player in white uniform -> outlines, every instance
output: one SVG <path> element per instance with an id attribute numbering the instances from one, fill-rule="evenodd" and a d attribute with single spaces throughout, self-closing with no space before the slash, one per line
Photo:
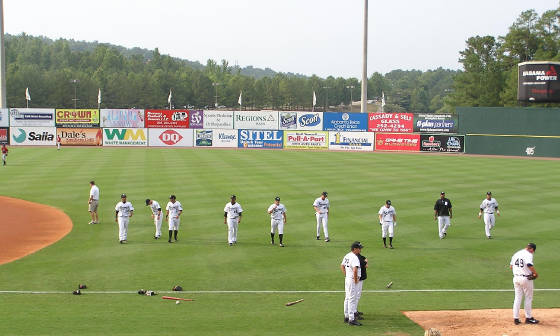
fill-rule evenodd
<path id="1" fill-rule="evenodd" d="M 385 249 L 387 248 L 386 239 L 388 232 L 389 236 L 389 248 L 393 249 L 392 243 L 394 235 L 394 228 L 396 225 L 396 212 L 394 208 L 391 204 L 391 200 L 387 200 L 384 206 L 381 207 L 378 213 L 379 217 L 379 222 L 381 226 L 382 230 L 382 237 Z"/>
<path id="2" fill-rule="evenodd" d="M 269 207 L 267 211 L 271 216 L 271 244 L 274 245 L 274 238 L 276 229 L 278 231 L 279 241 L 279 246 L 284 248 L 283 241 L 283 233 L 284 223 L 285 225 L 287 220 L 286 213 L 286 209 L 284 205 L 280 203 L 280 197 L 275 197 L 275 202 L 271 205 Z"/>
<path id="3" fill-rule="evenodd" d="M 98 215 L 97 211 L 98 207 L 99 197 L 100 192 L 99 189 L 93 180 L 89 182 L 91 187 L 90 190 L 88 204 L 88 211 L 90 212 L 92 220 L 87 224 L 97 224 L 98 222 Z"/>
<path id="4" fill-rule="evenodd" d="M 151 217 L 154 219 L 155 228 L 156 228 L 155 232 L 154 239 L 159 239 L 161 235 L 161 228 L 163 216 L 162 215 L 162 210 L 158 202 L 154 200 L 146 199 L 146 206 L 150 206 L 152 213 Z"/>
<path id="5" fill-rule="evenodd" d="M 314 201 L 313 206 L 315 210 L 316 220 L 317 225 L 316 228 L 316 239 L 320 241 L 320 228 L 322 222 L 324 237 L 325 235 L 325 242 L 330 242 L 328 231 L 328 219 L 330 208 L 328 197 L 327 199 L 328 193 L 324 191 L 321 196 Z"/>
<path id="6" fill-rule="evenodd" d="M 525 322 L 527 324 L 536 324 L 540 322 L 532 317 L 533 279 L 537 279 L 538 275 L 533 265 L 533 255 L 536 249 L 536 244 L 530 242 L 525 248 L 515 253 L 512 257 L 510 263 L 510 267 L 513 272 L 513 282 L 515 293 L 515 297 L 513 305 L 513 313 L 514 323 L 517 325 L 521 323 L 519 319 L 519 312 L 523 296 L 525 297 L 524 308 L 524 312 L 526 317 Z"/>
<path id="7" fill-rule="evenodd" d="M 130 217 L 132 217 L 134 209 L 131 203 L 127 201 L 127 197 L 126 194 L 121 194 L 121 201 L 116 204 L 115 209 L 116 213 L 115 216 L 115 220 L 118 224 L 119 228 L 119 242 L 122 244 L 127 242 L 127 234 L 129 221 Z"/>
<path id="8" fill-rule="evenodd" d="M 480 210 L 478 216 L 479 220 L 484 211 L 485 232 L 488 239 L 493 239 L 490 233 L 491 229 L 495 226 L 495 217 L 494 213 L 500 215 L 498 208 L 498 203 L 495 198 L 492 198 L 492 194 L 489 190 L 486 195 L 486 199 L 483 200 L 480 206 Z"/>
<path id="9" fill-rule="evenodd" d="M 236 202 L 236 196 L 232 194 L 231 198 L 231 202 L 226 203 L 224 210 L 224 222 L 228 227 L 228 240 L 229 246 L 236 244 L 237 240 L 238 224 L 240 223 L 243 210 L 240 204 Z"/>
<path id="10" fill-rule="evenodd" d="M 351 252 L 347 253 L 342 260 L 340 268 L 345 277 L 345 289 L 344 312 L 344 321 L 352 325 L 360 326 L 362 324 L 356 320 L 355 313 L 357 310 L 357 285 L 359 282 L 361 274 L 360 262 L 357 255 L 361 252 L 362 245 L 358 242 L 354 242 L 351 246 Z"/>
<path id="11" fill-rule="evenodd" d="M 176 196 L 172 194 L 169 198 L 170 200 L 166 207 L 166 219 L 168 220 L 169 236 L 168 243 L 172 243 L 171 238 L 172 240 L 172 234 L 174 234 L 174 241 L 177 242 L 177 238 L 180 222 L 180 215 L 182 214 L 183 210 L 181 203 L 178 201 L 176 201 Z"/>

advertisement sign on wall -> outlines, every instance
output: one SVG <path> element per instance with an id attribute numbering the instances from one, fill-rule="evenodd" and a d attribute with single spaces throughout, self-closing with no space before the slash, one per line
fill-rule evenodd
<path id="1" fill-rule="evenodd" d="M 10 126 L 25 126 L 50 127 L 55 126 L 55 109 L 39 109 L 17 108 L 9 108 L 10 122 Z"/>
<path id="2" fill-rule="evenodd" d="M 122 128 L 144 128 L 144 110 L 140 109 L 100 109 L 101 119 L 101 127 Z"/>
<path id="3" fill-rule="evenodd" d="M 193 129 L 149 129 L 149 146 L 176 147 L 193 147 Z"/>
<path id="4" fill-rule="evenodd" d="M 208 130 L 195 130 L 194 135 L 194 146 L 199 147 L 212 147 L 213 143 L 213 131 L 215 131 L 210 129 Z"/>
<path id="5" fill-rule="evenodd" d="M 275 130 L 238 130 L 238 148 L 256 148 L 277 149 L 281 149 L 283 145 L 283 131 Z"/>
<path id="6" fill-rule="evenodd" d="M 298 112 L 297 117 L 297 130 L 323 130 L 323 112 Z"/>
<path id="7" fill-rule="evenodd" d="M 96 128 L 100 127 L 100 117 L 98 109 L 56 109 L 55 116 L 55 122 L 57 127 L 70 128 L 74 127 L 81 128 Z"/>
<path id="8" fill-rule="evenodd" d="M 370 132 L 329 132 L 329 150 L 341 150 L 364 151 L 373 151 L 375 138 L 375 134 Z"/>
<path id="9" fill-rule="evenodd" d="M 458 128 L 458 121 L 457 117 L 449 114 L 414 114 L 414 132 L 427 132 L 456 133 Z"/>
<path id="10" fill-rule="evenodd" d="M 464 152 L 464 136 L 460 135 L 436 135 L 422 134 L 420 138 L 421 140 L 420 149 L 421 151 L 444 152 L 451 152 L 460 153 Z"/>
<path id="11" fill-rule="evenodd" d="M 279 111 L 234 111 L 234 129 L 249 129 L 272 130 L 279 130 Z"/>
<path id="12" fill-rule="evenodd" d="M 532 61 L 518 64 L 518 92 L 517 99 L 521 101 L 534 102 L 560 102 L 560 78 L 558 74 L 560 71 L 560 62 Z"/>
<path id="13" fill-rule="evenodd" d="M 203 123 L 204 129 L 233 129 L 233 111 L 203 111 Z"/>
<path id="14" fill-rule="evenodd" d="M 147 132 L 147 128 L 103 128 L 103 146 L 148 146 Z"/>
<path id="15" fill-rule="evenodd" d="M 375 133 L 375 150 L 384 151 L 420 151 L 420 134 L 390 133 Z"/>
<path id="16" fill-rule="evenodd" d="M 0 144 L 9 144 L 9 128 L 5 127 L 7 128 L 2 127 L 4 128 L 0 128 Z"/>
<path id="17" fill-rule="evenodd" d="M 296 129 L 297 129 L 297 112 L 279 112 L 279 116 L 280 120 L 279 123 L 279 127 L 281 130 Z"/>
<path id="18" fill-rule="evenodd" d="M 190 118 L 189 127 L 195 129 L 200 129 L 204 128 L 204 112 L 201 110 L 190 110 Z"/>
<path id="19" fill-rule="evenodd" d="M 284 148 L 297 149 L 329 149 L 328 137 L 329 139 L 328 133 L 330 132 L 320 131 L 284 131 Z"/>
<path id="20" fill-rule="evenodd" d="M 24 145 L 45 146 L 52 145 L 53 147 L 56 143 L 56 127 L 10 127 L 10 145 Z"/>
<path id="21" fill-rule="evenodd" d="M 57 136 L 60 136 L 61 140 L 61 145 L 66 146 L 101 146 L 103 142 L 102 128 L 57 128 Z"/>
<path id="22" fill-rule="evenodd" d="M 368 131 L 371 132 L 403 133 L 413 133 L 413 122 L 414 118 L 412 113 L 368 113 Z"/>
<path id="23" fill-rule="evenodd" d="M 3 109 L 0 109 L 0 127 L 8 127 L 9 125 L 9 110 L 5 108 L 1 108 Z"/>
<path id="24" fill-rule="evenodd" d="M 364 113 L 346 113 L 324 112 L 323 115 L 323 129 L 326 131 L 359 131 L 366 132 L 368 128 L 368 114 Z"/>
<path id="25" fill-rule="evenodd" d="M 212 142 L 213 147 L 226 147 L 230 148 L 234 147 L 238 147 L 238 130 L 231 130 L 213 130 L 213 144 Z"/>
<path id="26" fill-rule="evenodd" d="M 145 110 L 145 126 L 148 128 L 189 128 L 189 110 Z"/>

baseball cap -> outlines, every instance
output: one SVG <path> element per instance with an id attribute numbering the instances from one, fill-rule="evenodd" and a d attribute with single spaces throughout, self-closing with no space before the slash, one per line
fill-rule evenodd
<path id="1" fill-rule="evenodd" d="M 150 199 L 146 199 L 145 202 L 146 202 L 146 206 L 148 206 L 150 202 Z"/>
<path id="2" fill-rule="evenodd" d="M 276 196 L 278 197 L 275 197 L 275 201 L 280 201 L 280 197 Z"/>
<path id="3" fill-rule="evenodd" d="M 324 192 L 323 190 L 322 195 L 327 196 L 328 196 L 328 194 L 325 190 Z"/>
<path id="4" fill-rule="evenodd" d="M 534 250 L 536 250 L 536 244 L 532 243 L 528 243 L 528 245 L 526 245 Z"/>
<path id="5" fill-rule="evenodd" d="M 439 194 L 441 195 L 445 195 L 445 192 L 443 191 Z"/>
<path id="6" fill-rule="evenodd" d="M 169 199 L 176 199 L 176 196 L 174 195 L 170 195 Z"/>
<path id="7" fill-rule="evenodd" d="M 363 246 L 359 241 L 355 241 L 351 246 L 351 249 L 360 248 L 360 249 L 364 247 Z"/>
<path id="8" fill-rule="evenodd" d="M 121 194 L 121 198 L 126 198 L 127 197 L 126 194 L 122 193 L 124 194 Z"/>
<path id="9" fill-rule="evenodd" d="M 232 194 L 230 198 L 232 199 L 236 198 L 236 195 Z"/>
<path id="10" fill-rule="evenodd" d="M 485 194 L 489 195 L 492 195 L 492 192 L 489 191 Z"/>
<path id="11" fill-rule="evenodd" d="M 391 205 L 391 201 L 389 200 L 387 200 L 386 203 L 387 205 Z"/>

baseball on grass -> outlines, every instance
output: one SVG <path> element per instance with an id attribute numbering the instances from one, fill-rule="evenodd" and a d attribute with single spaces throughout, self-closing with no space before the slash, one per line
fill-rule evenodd
<path id="1" fill-rule="evenodd" d="M 178 300 L 176 300 L 176 304 L 180 304 L 180 301 Z"/>

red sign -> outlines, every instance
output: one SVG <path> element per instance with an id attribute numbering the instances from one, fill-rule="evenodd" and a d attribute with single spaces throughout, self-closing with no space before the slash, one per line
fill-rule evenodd
<path id="1" fill-rule="evenodd" d="M 408 134 L 386 133 L 376 133 L 375 140 L 375 150 L 384 151 L 420 151 L 420 134 Z"/>
<path id="2" fill-rule="evenodd" d="M 167 130 L 165 131 L 159 135 L 159 138 L 164 144 L 169 145 L 174 145 L 181 141 L 183 138 L 183 136 L 177 132 L 173 130 Z"/>
<path id="3" fill-rule="evenodd" d="M 414 119 L 414 115 L 411 113 L 369 113 L 368 118 L 368 132 L 386 132 L 409 133 L 413 133 Z"/>
<path id="4" fill-rule="evenodd" d="M 145 126 L 148 128 L 189 128 L 189 110 L 145 110 Z"/>

